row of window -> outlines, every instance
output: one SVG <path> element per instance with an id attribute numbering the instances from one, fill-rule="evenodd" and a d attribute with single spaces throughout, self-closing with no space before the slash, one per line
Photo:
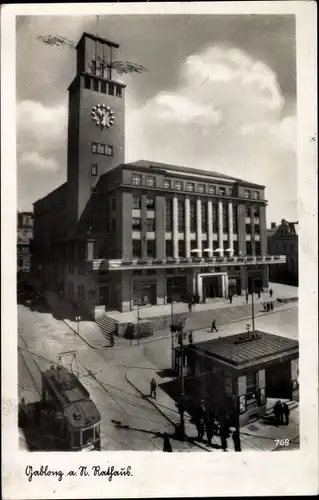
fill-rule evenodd
<path id="1" fill-rule="evenodd" d="M 255 199 L 260 199 L 260 191 L 256 190 L 246 189 L 244 189 L 244 197 L 250 199 L 250 198 Z"/>
<path id="2" fill-rule="evenodd" d="M 91 144 L 91 152 L 94 154 L 99 154 L 109 156 L 113 156 L 113 146 L 111 145 L 104 144 L 93 142 Z"/>
<path id="3" fill-rule="evenodd" d="M 253 227 L 251 224 L 246 224 L 246 234 L 260 234 L 260 228 L 259 224 L 255 224 Z"/>
<path id="4" fill-rule="evenodd" d="M 155 240 L 147 240 L 146 247 L 146 256 L 149 258 L 156 258 L 156 245 Z M 133 239 L 132 243 L 133 245 L 132 252 L 133 258 L 141 258 L 142 250 L 142 245 L 141 240 Z M 166 257 L 173 257 L 174 254 L 173 249 L 173 240 L 166 240 L 165 245 L 165 253 Z M 178 257 L 186 257 L 186 244 L 184 240 L 178 240 Z M 252 255 L 253 249 L 252 242 L 246 242 L 246 255 Z M 255 242 L 255 255 L 259 256 L 261 251 L 260 242 Z M 238 243 L 236 240 L 233 244 L 234 254 L 238 256 Z M 190 247 L 192 251 L 199 246 L 195 240 L 190 242 L 191 247 Z M 207 248 L 207 241 L 202 241 L 202 251 Z M 225 241 L 224 244 L 224 251 L 229 247 L 229 242 Z M 217 243 L 214 243 L 216 249 Z"/>
<path id="5" fill-rule="evenodd" d="M 132 201 L 132 209 L 136 210 L 140 210 L 141 208 L 141 197 L 137 197 L 133 196 Z M 146 198 L 146 209 L 149 210 L 154 210 L 155 208 L 155 198 Z"/>
<path id="6" fill-rule="evenodd" d="M 142 227 L 142 225 L 141 218 L 133 217 L 132 220 L 132 227 L 133 231 L 140 231 Z M 153 218 L 147 218 L 146 221 L 146 231 L 155 231 L 155 219 Z"/>
<path id="7" fill-rule="evenodd" d="M 90 77 L 89 75 L 85 75 L 84 80 L 84 85 L 85 89 L 91 90 L 112 96 L 115 96 L 121 98 L 122 96 L 122 87 L 114 82 L 108 82 L 94 78 Z M 102 74 L 95 76 L 99 76 L 102 78 L 110 78 L 110 76 L 107 76 L 103 70 Z"/>

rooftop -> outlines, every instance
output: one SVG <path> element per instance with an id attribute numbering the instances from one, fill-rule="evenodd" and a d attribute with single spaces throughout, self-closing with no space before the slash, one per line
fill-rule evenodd
<path id="1" fill-rule="evenodd" d="M 119 167 L 129 167 L 129 166 L 138 168 L 138 167 L 142 168 L 157 169 L 163 171 L 161 172 L 172 174 L 172 173 L 199 176 L 203 176 L 209 179 L 214 180 L 242 183 L 257 187 L 264 188 L 265 186 L 260 185 L 245 181 L 239 178 L 234 177 L 220 173 L 210 170 L 199 170 L 201 169 L 187 167 L 168 164 L 145 160 L 140 160 L 122 165 Z"/>
<path id="2" fill-rule="evenodd" d="M 240 365 L 248 363 L 257 362 L 270 357 L 282 355 L 291 352 L 298 352 L 299 346 L 298 341 L 288 338 L 259 331 L 254 331 L 255 339 L 250 331 L 249 338 L 247 332 L 197 343 L 188 348 L 204 353 L 211 357 L 217 358 L 233 365 Z"/>

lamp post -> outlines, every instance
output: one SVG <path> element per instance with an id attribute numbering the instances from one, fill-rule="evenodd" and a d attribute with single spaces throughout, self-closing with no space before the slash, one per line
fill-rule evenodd
<path id="1" fill-rule="evenodd" d="M 81 316 L 77 316 L 75 317 L 77 324 L 77 332 L 79 336 L 79 323 L 81 319 Z"/>
<path id="2" fill-rule="evenodd" d="M 137 335 L 138 344 L 139 346 L 139 341 L 140 325 L 140 318 L 139 314 L 140 308 L 140 298 L 138 299 L 137 308 Z"/>
<path id="3" fill-rule="evenodd" d="M 183 330 L 183 326 L 180 326 L 178 330 L 179 336 L 178 336 L 180 347 L 180 368 L 181 390 L 181 394 L 180 394 L 182 401 L 182 403 L 185 395 L 184 376 L 184 350 L 183 341 L 184 337 Z M 185 431 L 184 410 L 183 405 L 179 405 L 180 421 L 180 437 L 183 441 L 185 438 Z"/>

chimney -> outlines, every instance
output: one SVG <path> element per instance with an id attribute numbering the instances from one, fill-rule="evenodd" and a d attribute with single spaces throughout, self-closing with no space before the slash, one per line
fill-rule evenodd
<path id="1" fill-rule="evenodd" d="M 274 229 L 276 226 L 276 222 L 271 222 L 271 229 Z"/>

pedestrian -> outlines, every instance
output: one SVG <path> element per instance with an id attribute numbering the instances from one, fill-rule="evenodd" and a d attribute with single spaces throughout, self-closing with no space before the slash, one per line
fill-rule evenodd
<path id="1" fill-rule="evenodd" d="M 272 300 L 270 303 L 270 310 L 273 311 L 274 309 L 274 305 Z"/>
<path id="2" fill-rule="evenodd" d="M 205 428 L 204 419 L 202 418 L 200 418 L 198 432 L 199 430 L 199 434 L 198 437 L 200 441 L 202 441 L 205 433 Z"/>
<path id="3" fill-rule="evenodd" d="M 224 425 L 222 424 L 220 428 L 220 434 L 221 442 L 221 446 L 224 452 L 227 451 L 228 444 L 227 441 L 227 433 Z"/>
<path id="4" fill-rule="evenodd" d="M 246 292 L 246 304 L 248 304 L 249 296 L 248 292 Z"/>
<path id="5" fill-rule="evenodd" d="M 188 336 L 189 344 L 193 344 L 193 335 L 191 331 Z"/>
<path id="6" fill-rule="evenodd" d="M 283 425 L 283 418 L 284 416 L 283 405 L 281 401 L 279 401 L 280 405 L 279 403 L 279 410 L 280 424 Z"/>
<path id="7" fill-rule="evenodd" d="M 270 310 L 270 304 L 271 303 L 267 302 L 267 312 L 271 311 Z"/>
<path id="8" fill-rule="evenodd" d="M 168 434 L 165 432 L 163 435 L 164 442 L 163 443 L 163 452 L 171 452 L 173 451 L 172 448 Z"/>
<path id="9" fill-rule="evenodd" d="M 265 313 L 267 310 L 267 304 L 265 303 L 264 302 L 263 306 Z"/>
<path id="10" fill-rule="evenodd" d="M 156 390 L 157 386 L 156 382 L 154 378 L 153 377 L 150 383 L 150 395 L 152 398 L 153 396 L 155 400 L 156 398 Z"/>
<path id="11" fill-rule="evenodd" d="M 190 313 L 192 311 L 192 307 L 193 305 L 191 301 L 188 303 L 188 309 Z"/>
<path id="12" fill-rule="evenodd" d="M 229 297 L 230 304 L 232 304 L 232 295 L 230 292 Z"/>
<path id="13" fill-rule="evenodd" d="M 280 400 L 279 400 L 275 403 L 274 408 L 275 421 L 278 428 L 279 424 L 280 426 L 281 421 L 282 405 Z"/>
<path id="14" fill-rule="evenodd" d="M 235 452 L 241 452 L 241 448 L 240 433 L 238 428 L 237 428 L 233 431 L 232 436 L 233 441 L 234 445 L 234 448 Z"/>
<path id="15" fill-rule="evenodd" d="M 207 441 L 209 447 L 210 446 L 212 445 L 213 429 L 212 421 L 211 420 L 207 420 L 205 424 L 205 428 L 207 437 Z"/>
<path id="16" fill-rule="evenodd" d="M 216 320 L 213 320 L 211 330 L 211 332 L 215 331 L 218 332 L 218 330 L 216 326 Z"/>
<path id="17" fill-rule="evenodd" d="M 269 291 L 270 298 L 272 298 L 273 294 L 273 290 L 271 288 Z"/>
<path id="18" fill-rule="evenodd" d="M 289 425 L 289 419 L 290 411 L 288 405 L 285 403 L 284 402 L 282 406 L 283 414 L 285 417 L 285 425 Z"/>
<path id="19" fill-rule="evenodd" d="M 258 297 L 260 300 L 261 296 L 261 292 L 259 288 L 258 290 Z"/>
<path id="20" fill-rule="evenodd" d="M 113 347 L 114 345 L 114 335 L 115 334 L 111 333 L 110 342 L 110 347 Z"/>

